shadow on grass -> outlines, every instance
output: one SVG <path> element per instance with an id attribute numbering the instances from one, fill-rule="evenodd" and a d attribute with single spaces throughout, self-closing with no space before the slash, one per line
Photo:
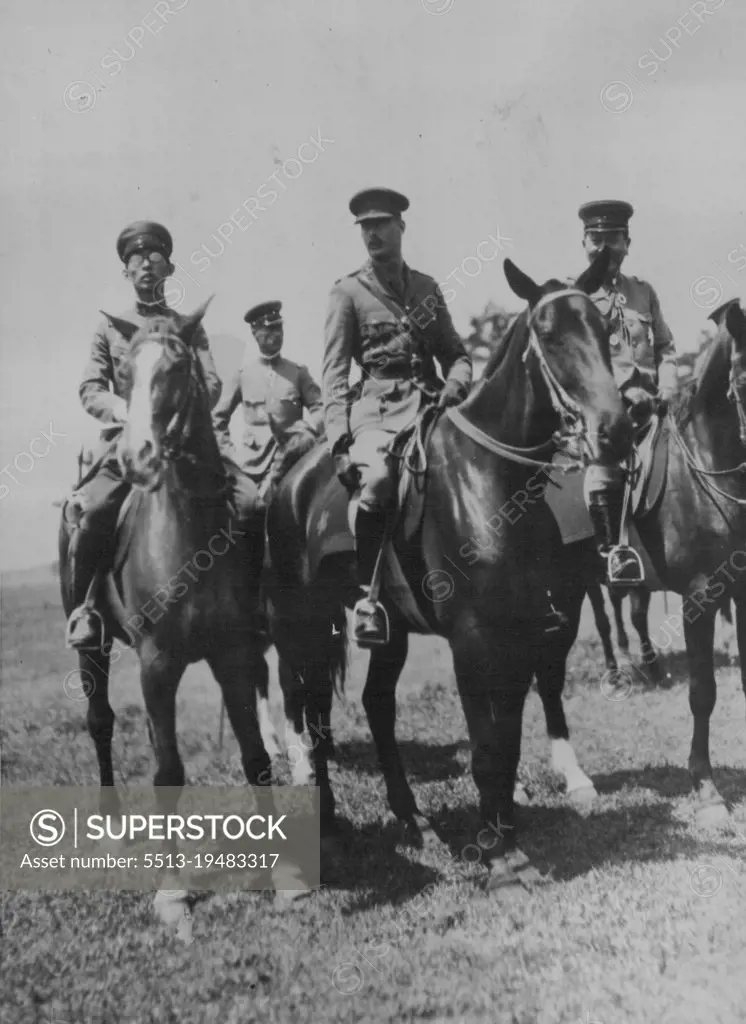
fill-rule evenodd
<path id="1" fill-rule="evenodd" d="M 468 768 L 458 761 L 456 754 L 461 750 L 469 751 L 469 743 L 465 740 L 459 742 L 433 745 L 411 740 L 402 740 L 397 742 L 407 777 L 411 782 L 432 782 L 452 779 L 462 776 Z M 381 772 L 374 743 L 369 740 L 357 739 L 341 741 L 335 739 L 336 760 L 340 767 L 360 773 L 380 777 Z"/>
<path id="2" fill-rule="evenodd" d="M 694 834 L 674 802 L 691 792 L 689 776 L 685 769 L 653 767 L 598 776 L 594 780 L 600 793 L 611 794 L 626 788 L 648 788 L 665 798 L 654 804 L 610 808 L 581 815 L 568 805 L 516 807 L 516 842 L 540 873 L 557 882 L 565 882 L 616 864 L 673 864 L 682 858 L 704 862 L 723 853 L 722 844 L 706 833 Z M 477 894 L 486 876 L 482 864 L 473 864 L 478 835 L 484 826 L 475 803 L 443 808 L 430 817 L 433 835 L 443 844 L 451 860 L 430 868 L 402 855 L 403 827 L 395 821 L 354 829 L 347 824 L 340 856 L 323 876 L 328 887 L 351 890 L 353 898 L 344 913 L 348 915 L 383 905 L 393 906 L 410 899 L 431 883 L 445 883 L 457 876 Z M 746 787 L 746 771 L 729 767 L 716 770 L 716 783 L 730 805 L 743 798 Z"/>
<path id="3" fill-rule="evenodd" d="M 642 788 L 651 790 L 666 798 L 686 797 L 692 793 L 691 776 L 686 768 L 661 764 L 660 766 L 648 766 L 638 769 L 626 769 L 604 774 L 594 774 L 594 785 L 599 793 L 609 794 L 617 792 L 625 788 L 634 789 Z M 746 792 L 746 770 L 727 766 L 719 766 L 714 769 L 714 781 L 724 799 L 732 804 L 738 802 Z"/>

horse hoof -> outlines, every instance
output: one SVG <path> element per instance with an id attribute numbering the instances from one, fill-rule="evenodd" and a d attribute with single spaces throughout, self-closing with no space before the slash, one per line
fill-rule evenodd
<path id="1" fill-rule="evenodd" d="M 531 863 L 526 855 L 521 850 L 513 850 L 503 857 L 497 858 L 490 863 L 488 877 L 485 888 L 488 893 L 506 889 L 525 889 L 529 891 L 537 886 L 545 885 L 551 880 L 546 876 L 542 876 L 539 872 Z"/>
<path id="2" fill-rule="evenodd" d="M 583 786 L 573 790 L 568 791 L 567 796 L 571 805 L 580 812 L 589 812 L 595 805 L 598 798 L 597 792 L 593 786 Z"/>
<path id="3" fill-rule="evenodd" d="M 695 823 L 697 828 L 708 831 L 716 829 L 724 825 L 729 821 L 730 816 L 724 801 L 711 803 L 696 810 L 695 815 Z"/>
<path id="4" fill-rule="evenodd" d="M 155 896 L 153 905 L 156 914 L 162 923 L 178 929 L 182 928 L 182 921 L 191 916 L 187 903 L 188 892 L 184 889 L 177 890 L 158 890 Z"/>
<path id="5" fill-rule="evenodd" d="M 527 789 L 520 783 L 516 783 L 514 790 L 514 803 L 523 806 L 528 806 L 530 803 L 530 799 Z"/>

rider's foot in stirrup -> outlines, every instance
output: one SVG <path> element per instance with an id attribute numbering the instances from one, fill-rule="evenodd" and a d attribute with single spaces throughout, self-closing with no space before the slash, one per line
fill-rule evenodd
<path id="1" fill-rule="evenodd" d="M 372 601 L 369 596 L 368 588 L 363 588 L 365 594 L 356 603 L 353 609 L 353 637 L 359 646 L 382 645 L 388 643 L 388 622 L 385 610 L 380 603 Z"/>
<path id="2" fill-rule="evenodd" d="M 99 648 L 103 642 L 103 623 L 100 613 L 88 605 L 84 604 L 73 610 L 69 618 L 66 633 L 66 647 L 74 649 L 88 649 Z"/>
<path id="3" fill-rule="evenodd" d="M 624 545 L 614 545 L 607 553 L 607 583 L 611 586 L 619 586 L 626 587 L 646 584 L 641 558 L 634 548 Z"/>

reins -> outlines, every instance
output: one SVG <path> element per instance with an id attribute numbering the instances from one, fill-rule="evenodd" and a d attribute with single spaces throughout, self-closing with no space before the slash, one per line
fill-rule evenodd
<path id="1" fill-rule="evenodd" d="M 584 462 L 581 456 L 566 452 L 571 463 L 563 467 L 538 457 L 542 453 L 563 451 L 561 441 L 573 438 L 583 442 L 583 448 L 587 448 L 587 425 L 583 409 L 569 394 L 556 377 L 544 354 L 534 327 L 534 321 L 538 313 L 543 307 L 560 298 L 571 296 L 581 296 L 588 301 L 587 293 L 577 288 L 565 288 L 543 296 L 531 311 L 527 321 L 528 336 L 522 359 L 525 364 L 531 351 L 535 356 L 543 379 L 547 387 L 552 405 L 563 426 L 546 441 L 536 446 L 513 446 L 500 441 L 470 422 L 458 408 L 450 407 L 445 412 L 457 428 L 481 446 L 497 455 L 519 464 L 544 469 L 557 468 L 565 472 L 580 468 Z"/>

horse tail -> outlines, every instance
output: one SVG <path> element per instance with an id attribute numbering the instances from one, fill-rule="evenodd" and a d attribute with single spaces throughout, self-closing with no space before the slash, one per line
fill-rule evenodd
<path id="1" fill-rule="evenodd" d="M 295 666 L 302 677 L 307 680 L 313 679 L 317 685 L 330 685 L 337 696 L 344 694 L 349 654 L 347 637 L 345 605 L 341 600 L 335 600 L 326 610 L 324 619 L 314 616 L 295 621 L 292 625 L 292 639 L 289 643 L 296 654 Z"/>

